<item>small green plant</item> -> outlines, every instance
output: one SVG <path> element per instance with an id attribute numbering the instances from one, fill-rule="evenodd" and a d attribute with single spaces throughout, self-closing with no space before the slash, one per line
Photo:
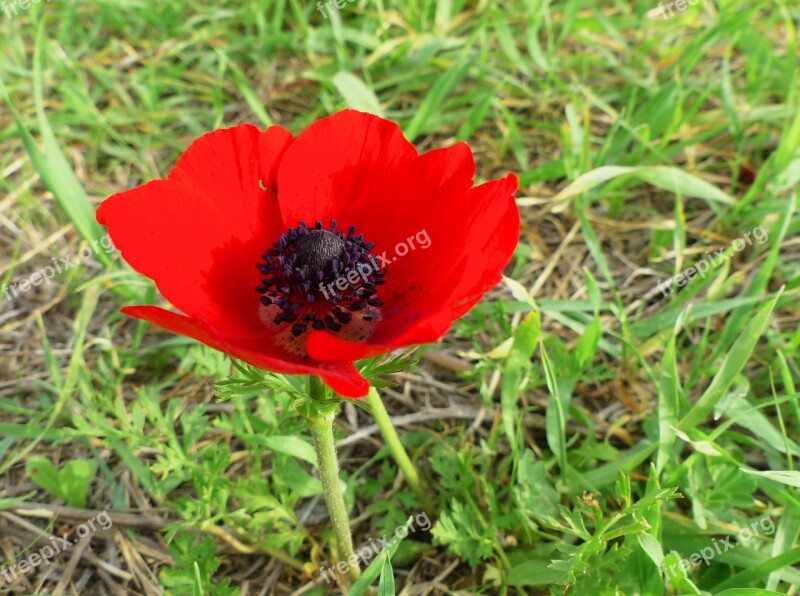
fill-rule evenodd
<path id="1" fill-rule="evenodd" d="M 34 483 L 56 497 L 62 499 L 70 506 L 81 508 L 85 507 L 88 494 L 97 471 L 97 465 L 95 461 L 89 460 L 72 460 L 65 463 L 60 470 L 48 459 L 42 456 L 31 456 L 26 463 L 26 472 Z"/>

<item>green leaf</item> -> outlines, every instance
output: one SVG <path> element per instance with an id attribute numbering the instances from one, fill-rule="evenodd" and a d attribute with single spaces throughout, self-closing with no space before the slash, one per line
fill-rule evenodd
<path id="1" fill-rule="evenodd" d="M 639 544 L 648 556 L 658 568 L 661 566 L 664 560 L 664 554 L 660 542 L 654 537 L 645 533 L 641 533 L 636 535 Z"/>
<path id="2" fill-rule="evenodd" d="M 561 397 L 559 386 L 553 364 L 542 343 L 540 347 L 541 358 L 545 374 L 546 383 L 549 391 L 549 395 L 546 413 L 546 436 L 549 447 L 553 452 L 559 464 L 562 475 L 568 471 L 567 460 L 566 437 L 566 409 Z"/>
<path id="3" fill-rule="evenodd" d="M 744 472 L 755 476 L 759 476 L 773 480 L 777 482 L 791 486 L 800 488 L 800 472 L 796 471 L 764 471 L 750 470 L 743 468 L 739 468 Z"/>
<path id="4" fill-rule="evenodd" d="M 382 567 L 378 589 L 378 596 L 395 596 L 395 584 L 391 560 L 386 558 Z"/>
<path id="5" fill-rule="evenodd" d="M 65 499 L 70 506 L 81 508 L 85 507 L 90 487 L 97 471 L 97 462 L 90 460 L 73 460 L 68 462 L 62 469 L 59 475 L 59 483 Z"/>
<path id="6" fill-rule="evenodd" d="M 675 167 L 659 166 L 602 166 L 580 176 L 557 194 L 554 200 L 563 200 L 587 191 L 613 179 L 623 176 L 630 176 L 647 182 L 655 186 L 680 195 L 703 199 L 711 203 L 734 204 L 735 200 L 729 195 L 717 187 L 704 180 Z"/>
<path id="7" fill-rule="evenodd" d="M 535 519 L 540 516 L 556 515 L 558 511 L 559 495 L 548 479 L 544 462 L 536 461 L 536 457 L 532 449 L 526 449 L 519 460 L 517 475 L 517 484 L 512 491 L 515 503 L 521 513 Z"/>
<path id="8" fill-rule="evenodd" d="M 350 72 L 343 71 L 334 75 L 331 80 L 334 85 L 345 100 L 347 107 L 380 116 L 384 115 L 378 99 L 374 92 L 359 78 Z"/>
<path id="9" fill-rule="evenodd" d="M 299 462 L 294 458 L 286 458 L 285 461 L 273 461 L 274 481 L 277 484 L 284 485 L 297 495 L 308 498 L 322 493 L 323 489 L 321 481 L 307 472 Z"/>
<path id="10" fill-rule="evenodd" d="M 584 370 L 592 361 L 596 353 L 602 332 L 599 316 L 595 315 L 584 332 L 579 338 L 575 346 L 575 354 L 579 370 Z"/>
<path id="11" fill-rule="evenodd" d="M 709 386 L 684 419 L 680 423 L 680 429 L 685 432 L 692 429 L 703 421 L 713 410 L 733 383 L 747 362 L 757 342 L 763 334 L 769 322 L 769 318 L 782 292 L 781 291 L 760 308 L 743 330 L 726 356 L 719 370 Z"/>
<path id="12" fill-rule="evenodd" d="M 676 343 L 677 337 L 691 310 L 688 308 L 682 311 L 675 324 L 673 333 L 665 349 L 660 370 L 658 404 L 659 442 L 656 464 L 656 470 L 659 475 L 669 460 L 676 436 L 675 430 L 680 414 L 681 392 L 681 386 L 676 357 Z"/>
<path id="13" fill-rule="evenodd" d="M 530 559 L 512 567 L 508 574 L 507 579 L 508 584 L 515 587 L 530 586 L 546 586 L 564 583 L 566 576 L 564 572 L 552 568 L 550 560 L 544 560 Z"/>
<path id="14" fill-rule="evenodd" d="M 49 459 L 41 456 L 31 456 L 26 463 L 26 472 L 33 482 L 38 486 L 56 497 L 63 498 L 59 481 L 59 474 L 57 469 Z"/>
<path id="15" fill-rule="evenodd" d="M 16 497 L 0 498 L 0 511 L 12 508 L 18 504 L 26 501 L 31 498 L 35 496 L 36 491 L 32 491 L 21 497 Z"/>
<path id="16" fill-rule="evenodd" d="M 259 443 L 271 450 L 301 459 L 315 465 L 317 464 L 316 454 L 312 445 L 298 437 L 293 435 L 277 436 L 259 436 Z"/>
<path id="17" fill-rule="evenodd" d="M 89 490 L 97 470 L 96 462 L 89 460 L 72 460 L 66 463 L 60 472 L 51 461 L 41 456 L 31 456 L 26 463 L 26 471 L 34 483 L 51 494 L 66 501 L 69 506 L 81 508 L 85 507 Z"/>
<path id="18" fill-rule="evenodd" d="M 515 299 L 528 305 L 532 311 L 537 308 L 536 304 L 526 288 L 519 282 L 509 277 L 503 276 L 503 281 L 508 287 Z"/>
<path id="19" fill-rule="evenodd" d="M 512 448 L 516 451 L 517 447 L 516 434 L 516 427 L 520 418 L 517 411 L 516 404 L 531 366 L 530 360 L 538 341 L 541 325 L 540 314 L 536 311 L 531 311 L 522 321 L 515 332 L 512 345 L 504 367 L 501 391 L 501 401 L 503 425 Z"/>
<path id="20" fill-rule="evenodd" d="M 631 448 L 621 454 L 616 460 L 603 465 L 582 474 L 578 479 L 588 489 L 596 490 L 615 481 L 620 470 L 629 472 L 647 460 L 656 449 L 657 444 L 646 439 L 642 439 Z"/>

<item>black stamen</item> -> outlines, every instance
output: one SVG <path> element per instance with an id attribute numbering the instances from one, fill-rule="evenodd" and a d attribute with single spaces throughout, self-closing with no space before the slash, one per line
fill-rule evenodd
<path id="1" fill-rule="evenodd" d="M 325 230 L 321 221 L 317 220 L 311 229 L 301 220 L 295 228 L 290 228 L 262 255 L 263 261 L 256 266 L 263 276 L 261 284 L 254 289 L 260 296 L 261 305 L 279 308 L 273 319 L 274 324 L 292 323 L 291 332 L 297 338 L 310 329 L 338 332 L 356 316 L 368 322 L 377 319 L 382 302 L 376 296 L 378 286 L 384 283 L 385 270 L 377 271 L 373 269 L 375 263 L 370 251 L 375 245 L 365 241 L 363 234 L 355 235 L 355 225 L 348 226 L 347 234 L 338 229 L 336 220 L 331 218 L 329 230 Z M 355 281 L 351 281 L 354 272 L 358 274 Z"/>

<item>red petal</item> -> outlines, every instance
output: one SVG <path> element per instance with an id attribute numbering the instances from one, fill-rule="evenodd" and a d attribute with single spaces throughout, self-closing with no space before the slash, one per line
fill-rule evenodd
<path id="1" fill-rule="evenodd" d="M 345 397 L 354 398 L 363 397 L 369 391 L 369 384 L 361 375 L 352 362 L 336 361 L 317 363 L 300 359 L 291 360 L 267 340 L 261 339 L 239 340 L 222 337 L 217 335 L 200 321 L 153 306 L 135 306 L 122 308 L 121 312 L 132 317 L 147 321 L 168 331 L 193 338 L 213 348 L 261 369 L 290 374 L 311 374 L 319 376 L 337 393 Z"/>
<path id="2" fill-rule="evenodd" d="M 126 192 L 115 194 L 102 203 L 97 212 L 97 220 L 108 228 L 113 242 L 133 268 L 154 280 L 162 294 L 180 310 L 227 336 L 254 337 L 266 331 L 258 316 L 258 298 L 254 289 L 260 282 L 261 276 L 256 268 L 260 256 L 280 235 L 284 228 L 273 192 L 278 164 L 293 140 L 291 134 L 276 125 L 262 133 L 251 124 L 208 133 L 196 140 L 180 158 L 166 180 L 157 180 Z M 261 183 L 270 190 L 262 190 Z"/>
<path id="3" fill-rule="evenodd" d="M 406 140 L 397 124 L 373 115 L 351 110 L 345 110 L 317 121 L 302 132 L 284 156 L 278 174 L 279 198 L 285 226 L 295 226 L 302 218 L 309 225 L 320 219 L 326 224 L 332 218 L 336 218 L 342 227 L 356 224 L 366 236 L 367 231 L 361 228 L 373 215 L 385 222 L 392 206 L 385 199 L 387 180 L 396 169 L 417 156 L 416 149 Z"/>
<path id="4" fill-rule="evenodd" d="M 454 244 L 460 247 L 464 240 L 464 231 L 456 224 L 464 215 L 466 194 L 474 185 L 475 164 L 471 150 L 466 143 L 461 142 L 448 147 L 431 151 L 416 157 L 382 178 L 382 188 L 373 195 L 372 208 L 362 213 L 352 214 L 367 240 L 376 243 L 373 254 L 384 254 L 390 262 L 397 255 L 396 267 L 415 268 L 415 260 L 425 252 L 440 252 Z M 415 238 L 423 232 L 428 232 L 431 246 L 425 250 Z M 407 253 L 403 255 L 399 252 L 406 249 Z M 342 217 L 342 221 L 350 221 Z"/>
<path id="5" fill-rule="evenodd" d="M 435 341 L 445 333 L 453 321 L 464 314 L 490 289 L 500 281 L 503 269 L 510 259 L 519 237 L 519 213 L 514 200 L 514 194 L 518 186 L 517 177 L 511 174 L 505 178 L 489 182 L 459 196 L 442 197 L 430 222 L 426 216 L 430 245 L 428 249 L 412 251 L 389 266 L 385 283 L 379 294 L 384 303 L 381 320 L 369 342 L 358 344 L 344 341 L 326 332 L 315 331 L 309 335 L 308 352 L 314 358 L 320 360 L 343 359 L 354 360 L 391 351 L 404 346 Z M 461 236 L 460 241 L 453 238 L 454 232 Z M 449 212 L 449 220 L 442 217 Z"/>

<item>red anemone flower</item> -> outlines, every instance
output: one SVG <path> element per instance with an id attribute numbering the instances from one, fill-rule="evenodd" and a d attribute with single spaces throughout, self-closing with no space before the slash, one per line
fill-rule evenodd
<path id="1" fill-rule="evenodd" d="M 393 121 L 347 109 L 313 123 L 296 138 L 277 125 L 262 132 L 250 124 L 218 130 L 199 137 L 179 159 L 167 177 L 109 197 L 96 213 L 125 260 L 137 271 L 153 279 L 163 296 L 184 315 L 153 306 L 127 306 L 121 312 L 199 341 L 257 367 L 282 373 L 319 375 L 335 392 L 347 397 L 363 397 L 370 387 L 354 365 L 356 360 L 439 339 L 449 327 L 499 281 L 519 238 L 519 214 L 513 198 L 519 184 L 514 174 L 474 187 L 475 163 L 466 142 L 419 155 Z"/>

